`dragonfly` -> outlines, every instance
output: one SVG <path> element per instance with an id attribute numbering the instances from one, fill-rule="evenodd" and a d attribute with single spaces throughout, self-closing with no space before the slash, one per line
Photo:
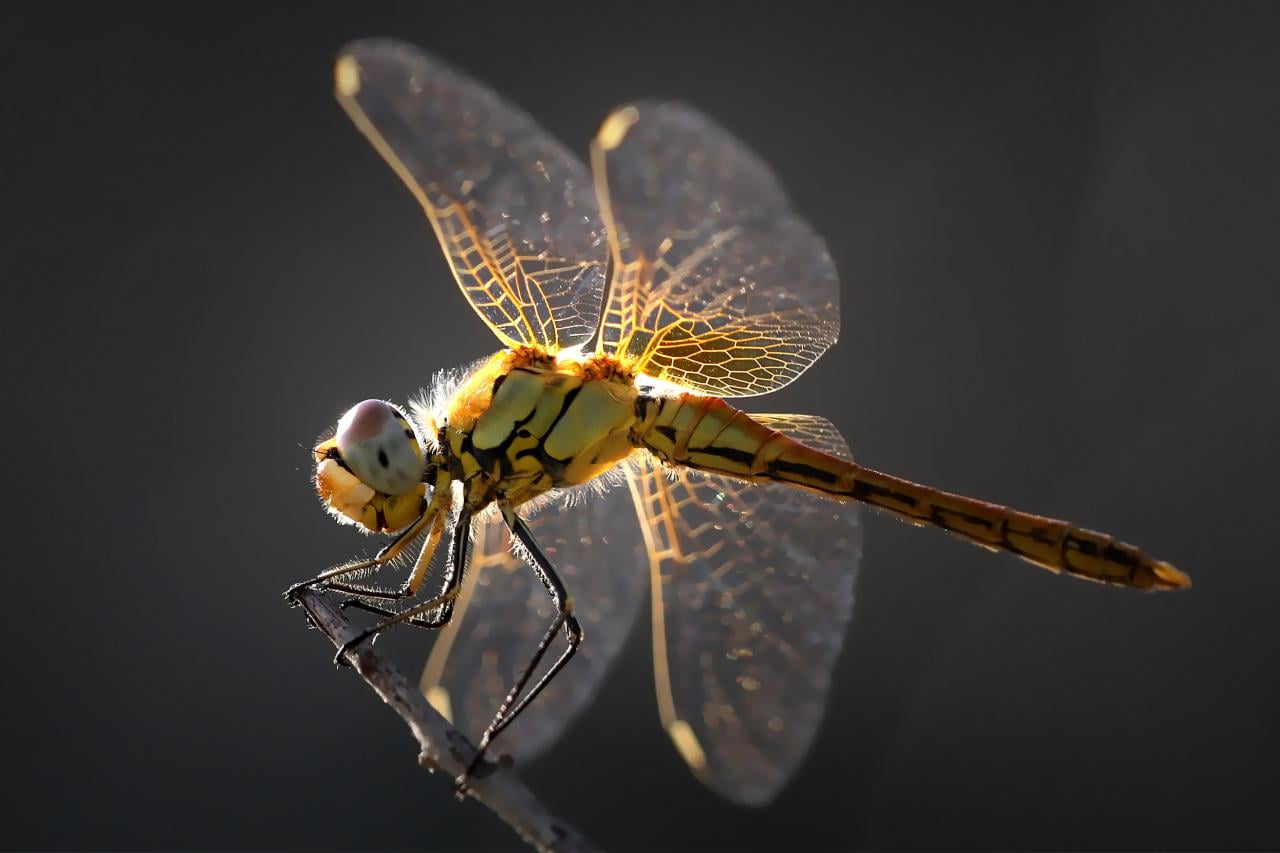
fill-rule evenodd
<path id="1" fill-rule="evenodd" d="M 444 61 L 402 41 L 364 40 L 346 45 L 335 62 L 336 98 L 422 206 L 463 296 L 501 343 L 501 351 L 468 367 L 444 372 L 406 407 L 375 398 L 355 404 L 314 448 L 314 485 L 336 520 L 391 539 L 373 558 L 350 560 L 297 585 L 332 590 L 379 619 L 340 650 L 339 655 L 396 625 L 414 625 L 438 632 L 420 681 L 430 703 L 457 724 L 481 733 L 473 773 L 498 735 L 522 758 L 540 754 L 588 706 L 648 597 L 655 688 L 660 722 L 693 774 L 719 795 L 755 806 L 774 799 L 805 757 L 819 728 L 835 662 L 851 620 L 862 538 L 859 508 L 864 505 L 1059 573 L 1120 587 L 1165 591 L 1190 585 L 1186 574 L 1130 545 L 1072 524 L 924 486 L 856 464 L 838 429 L 820 416 L 746 413 L 728 400 L 768 394 L 795 380 L 838 340 L 839 280 L 823 239 L 798 215 L 769 166 L 713 120 L 681 102 L 645 101 L 621 107 L 607 117 L 590 147 L 590 168 L 519 108 Z M 408 567 L 402 584 L 378 585 L 369 576 L 386 567 Z"/>

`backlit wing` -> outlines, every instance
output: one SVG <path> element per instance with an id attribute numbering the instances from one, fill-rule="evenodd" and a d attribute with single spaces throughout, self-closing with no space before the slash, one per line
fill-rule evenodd
<path id="1" fill-rule="evenodd" d="M 336 67 L 336 95 L 346 111 L 423 205 L 464 295 L 505 345 L 536 344 L 552 351 L 587 341 L 594 332 L 604 288 L 607 248 L 597 203 L 587 170 L 571 153 L 522 112 L 480 84 L 411 45 L 385 40 L 368 40 L 351 43 L 340 53 Z"/>
<path id="2" fill-rule="evenodd" d="M 609 665 L 627 637 L 644 592 L 646 577 L 641 540 L 625 486 L 620 486 L 571 507 L 566 502 L 546 507 L 528 520 L 533 533 L 572 595 L 585 638 L 576 656 L 497 740 L 494 747 L 524 762 L 548 746 L 592 699 Z M 421 686 L 429 701 L 474 740 L 486 727 L 553 619 L 554 607 L 534 572 L 509 551 L 509 533 L 499 514 L 477 526 L 469 572 L 452 622 L 438 637 L 422 674 Z M 554 658 L 564 641 L 561 635 L 548 658 Z"/>
<path id="3" fill-rule="evenodd" d="M 614 270 L 598 345 L 600 352 L 616 355 L 641 372 L 694 390 L 723 397 L 756 395 L 776 390 L 796 378 L 837 340 L 839 329 L 838 280 L 824 243 L 794 211 L 769 168 L 738 141 L 703 115 L 678 104 L 649 102 L 619 109 L 605 121 L 592 147 L 592 166 L 613 256 Z"/>
<path id="4" fill-rule="evenodd" d="M 684 469 L 671 472 L 650 464 L 631 477 L 630 486 L 648 541 L 652 582 L 655 678 L 662 721 L 684 759 L 699 778 L 722 795 L 739 802 L 759 805 L 775 796 L 807 752 L 823 714 L 830 675 L 851 617 L 861 538 L 857 507 L 777 484 L 754 485 Z M 752 415 L 761 422 L 827 452 L 849 459 L 847 447 L 833 426 L 816 417 Z"/>

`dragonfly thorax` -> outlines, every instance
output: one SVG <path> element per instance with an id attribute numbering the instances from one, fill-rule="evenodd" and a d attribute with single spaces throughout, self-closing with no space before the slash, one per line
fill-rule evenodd
<path id="1" fill-rule="evenodd" d="M 528 347 L 499 352 L 474 372 L 456 391 L 447 404 L 443 439 L 454 477 L 463 483 L 466 503 L 476 510 L 500 496 L 515 506 L 551 490 L 585 484 L 611 468 L 634 451 L 633 428 L 636 424 L 638 392 L 631 374 L 611 359 L 562 356 L 555 358 Z"/>

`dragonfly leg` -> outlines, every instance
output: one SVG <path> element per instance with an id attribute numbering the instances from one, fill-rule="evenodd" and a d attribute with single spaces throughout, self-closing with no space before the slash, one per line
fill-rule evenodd
<path id="1" fill-rule="evenodd" d="M 512 723 L 569 661 L 577 650 L 583 639 L 583 631 L 573 612 L 573 603 L 550 561 L 541 550 L 528 527 L 507 505 L 502 505 L 504 520 L 525 551 L 526 561 L 535 572 L 557 608 L 557 614 L 539 643 L 529 663 L 522 671 L 482 736 L 475 755 L 462 776 L 455 780 L 455 790 L 460 797 L 465 793 L 467 781 L 482 763 L 488 747 L 499 734 Z M 521 695 L 554 639 L 563 628 L 567 642 L 566 648 L 528 692 Z"/>
<path id="2" fill-rule="evenodd" d="M 395 618 L 400 616 L 401 612 L 385 607 L 381 607 L 359 598 L 353 598 L 344 602 L 339 606 L 344 610 L 350 608 L 359 610 L 386 618 Z M 403 621 L 405 624 L 434 630 L 442 627 L 438 620 L 414 616 Z"/>
<path id="3" fill-rule="evenodd" d="M 380 550 L 374 557 L 341 565 L 323 572 L 311 579 L 294 584 L 283 595 L 291 601 L 301 589 L 315 586 L 368 598 L 394 601 L 415 595 L 422 585 L 443 529 L 439 522 L 440 510 L 431 507 L 416 521 Z M 429 535 L 415 561 L 413 570 L 399 590 L 388 590 L 336 581 L 341 577 L 382 567 L 401 557 L 409 547 L 425 530 Z"/>
<path id="4" fill-rule="evenodd" d="M 458 518 L 451 538 L 443 585 L 439 594 L 428 601 L 410 607 L 400 612 L 389 611 L 367 605 L 361 609 L 387 614 L 389 618 L 361 632 L 340 646 L 335 656 L 335 665 L 345 665 L 345 655 L 357 646 L 375 637 L 384 631 L 399 624 L 409 623 L 422 627 L 439 628 L 448 624 L 452 617 L 456 598 L 460 590 L 470 552 L 471 512 L 463 511 Z M 424 551 L 433 547 L 430 542 L 424 547 Z M 430 614 L 424 619 L 418 618 L 424 614 Z M 415 565 L 415 575 L 419 571 Z"/>

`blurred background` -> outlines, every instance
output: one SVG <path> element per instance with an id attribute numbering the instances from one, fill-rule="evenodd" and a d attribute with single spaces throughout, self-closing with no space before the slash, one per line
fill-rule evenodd
<path id="1" fill-rule="evenodd" d="M 331 98 L 331 58 L 348 39 L 385 34 L 423 45 L 494 86 L 580 153 L 610 108 L 638 96 L 676 97 L 703 108 L 760 153 L 831 248 L 843 282 L 843 339 L 802 380 L 752 408 L 820 413 L 838 424 L 866 465 L 1110 532 L 1190 571 L 1193 590 L 1154 597 L 1067 580 L 891 520 L 869 516 L 855 614 L 815 746 L 788 789 L 768 809 L 742 810 L 719 800 L 691 777 L 659 727 L 643 618 L 594 705 L 524 777 L 551 809 L 606 849 L 1224 849 L 1280 846 L 1280 651 L 1275 509 L 1280 249 L 1280 7 L 1265 3 L 906 3 L 829 5 L 396 4 L 33 6 L 11 12 L 1 38 L 5 124 L 0 182 L 5 380 L 6 673 L 0 847 L 72 849 L 519 849 L 511 832 L 475 803 L 454 804 L 447 779 L 421 772 L 408 731 L 279 597 L 285 587 L 370 545 L 325 517 L 310 490 L 307 444 L 353 402 L 373 395 L 405 400 L 441 369 L 488 354 L 496 344 L 456 291 L 420 209 Z"/>

